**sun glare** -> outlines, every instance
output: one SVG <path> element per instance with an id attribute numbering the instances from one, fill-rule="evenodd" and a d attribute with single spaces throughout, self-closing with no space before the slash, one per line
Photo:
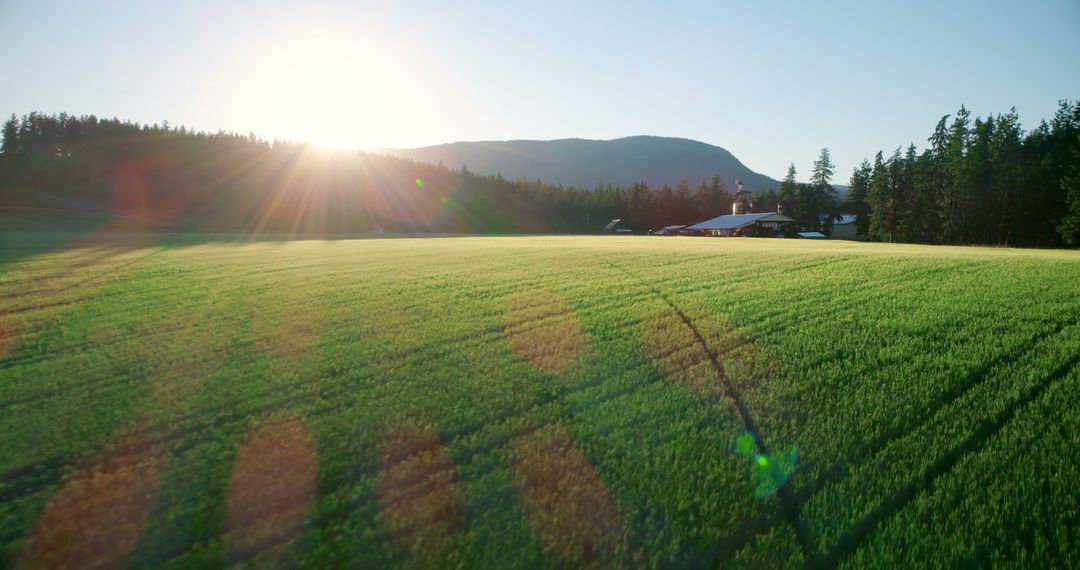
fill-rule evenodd
<path id="1" fill-rule="evenodd" d="M 404 140 L 405 134 L 423 128 L 422 116 L 429 112 L 433 102 L 424 100 L 422 91 L 416 89 L 417 78 L 426 72 L 402 50 L 380 38 L 331 33 L 321 30 L 280 35 L 243 55 L 238 76 L 228 79 L 238 90 L 229 95 L 238 100 L 250 123 L 258 124 L 261 131 L 277 136 L 335 149 L 355 149 L 377 146 L 390 146 Z"/>

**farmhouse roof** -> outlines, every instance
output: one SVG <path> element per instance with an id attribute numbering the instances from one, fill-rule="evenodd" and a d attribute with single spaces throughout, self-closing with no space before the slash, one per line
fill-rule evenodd
<path id="1" fill-rule="evenodd" d="M 735 229 L 761 221 L 790 222 L 796 221 L 789 217 L 776 213 L 768 212 L 766 213 L 738 214 L 739 215 L 724 215 L 689 226 L 685 229 L 692 230 L 706 230 Z"/>
<path id="2" fill-rule="evenodd" d="M 846 225 L 855 223 L 857 220 L 857 215 L 843 214 L 832 217 L 833 225 Z M 823 224 L 829 220 L 830 216 L 827 214 L 822 214 L 820 218 Z"/>

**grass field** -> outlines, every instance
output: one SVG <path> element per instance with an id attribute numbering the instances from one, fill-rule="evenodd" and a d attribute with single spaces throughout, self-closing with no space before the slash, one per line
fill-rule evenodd
<path id="1" fill-rule="evenodd" d="M 220 243 L 24 252 L 0 264 L 0 567 L 67 566 L 212 567 L 241 563 L 314 567 L 456 566 L 489 568 L 603 566 L 756 567 L 1079 566 L 1080 538 L 1080 253 L 777 240 L 614 237 L 475 237 L 469 238 Z"/>

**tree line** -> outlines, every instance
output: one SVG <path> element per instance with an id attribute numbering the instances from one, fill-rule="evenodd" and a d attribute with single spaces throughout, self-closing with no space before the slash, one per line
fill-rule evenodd
<path id="1" fill-rule="evenodd" d="M 228 132 L 209 133 L 163 124 L 147 125 L 93 116 L 49 115 L 36 112 L 4 122 L 0 147 L 0 204 L 96 210 L 189 229 L 236 232 L 365 232 L 378 225 L 388 231 L 495 233 L 528 232 L 596 233 L 613 218 L 622 218 L 622 225 L 640 231 L 667 225 L 691 223 L 730 212 L 733 195 L 719 175 L 693 186 L 687 180 L 674 186 L 652 187 L 644 181 L 625 188 L 606 184 L 591 189 L 548 184 L 538 180 L 508 180 L 498 174 L 486 175 L 370 153 L 321 151 L 302 144 Z"/>
<path id="2" fill-rule="evenodd" d="M 228 132 L 210 133 L 162 124 L 147 125 L 98 117 L 33 113 L 4 122 L 0 147 L 0 205 L 69 208 L 109 212 L 175 228 L 223 232 L 364 233 L 377 226 L 402 232 L 505 233 L 595 233 L 615 217 L 636 231 L 693 223 L 730 212 L 734 196 L 723 178 L 652 187 L 644 181 L 630 186 L 566 187 L 537 180 L 516 180 L 370 153 L 319 151 L 302 144 Z M 852 172 L 848 197 L 842 202 L 831 184 L 835 168 L 826 147 L 812 166 L 809 182 L 800 183 L 793 164 L 777 190 L 758 188 L 753 193 L 754 211 L 779 211 L 794 218 L 801 229 L 829 232 L 838 213 L 854 214 L 861 232 L 874 240 L 951 244 L 1000 244 L 1045 247 L 1080 244 L 1080 103 L 1063 102 L 1053 119 L 1024 134 L 1015 111 L 972 121 L 966 108 L 940 120 L 922 154 L 912 145 L 864 162 Z"/>
<path id="3" fill-rule="evenodd" d="M 880 152 L 854 169 L 844 210 L 856 215 L 859 229 L 873 240 L 938 244 L 985 244 L 1048 247 L 1080 245 L 1080 102 L 1062 101 L 1051 122 L 1043 120 L 1032 132 L 1024 133 L 1015 107 L 1007 113 L 974 118 L 964 106 L 953 116 L 941 117 L 928 140 L 929 146 L 920 154 L 913 145 L 896 149 L 887 158 Z"/>

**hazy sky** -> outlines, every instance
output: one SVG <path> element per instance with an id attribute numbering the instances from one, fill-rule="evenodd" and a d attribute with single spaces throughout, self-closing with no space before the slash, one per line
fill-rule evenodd
<path id="1" fill-rule="evenodd" d="M 569 1 L 417 2 L 148 1 L 112 2 L 0 0 L 0 113 L 69 112 L 246 132 L 344 147 L 408 147 L 461 140 L 603 138 L 648 134 L 693 138 L 727 148 L 752 169 L 779 179 L 793 161 L 804 178 L 821 147 L 830 146 L 842 183 L 861 159 L 911 141 L 921 147 L 937 119 L 964 104 L 976 115 L 1003 112 L 1015 105 L 1027 129 L 1052 115 L 1060 98 L 1080 99 L 1080 0 L 933 2 L 822 1 L 600 2 Z"/>

